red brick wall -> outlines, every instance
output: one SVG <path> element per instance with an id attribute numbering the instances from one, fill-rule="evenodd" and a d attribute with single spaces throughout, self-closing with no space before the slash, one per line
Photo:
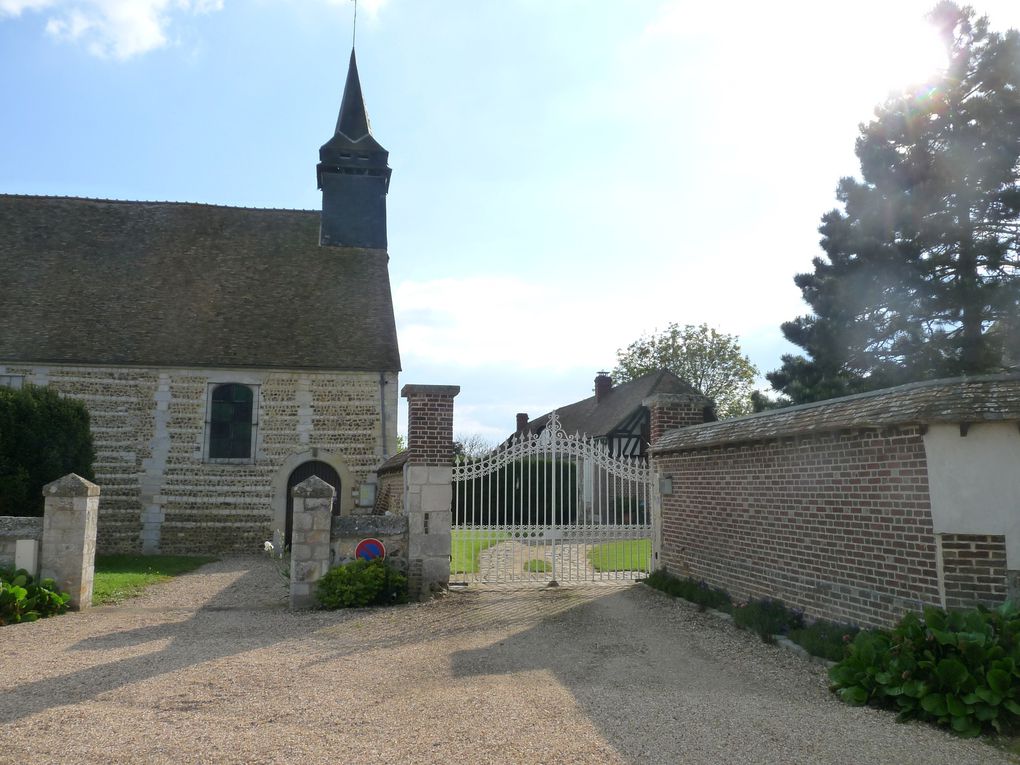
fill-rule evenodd
<path id="1" fill-rule="evenodd" d="M 454 402 L 453 395 L 442 393 L 412 393 L 406 395 L 408 402 L 408 439 L 407 443 L 408 463 L 413 464 L 444 465 L 451 464 L 453 455 L 453 422 Z"/>
<path id="2" fill-rule="evenodd" d="M 671 405 L 654 405 L 649 407 L 650 413 L 650 443 L 656 443 L 663 433 L 668 430 L 704 423 L 704 405 L 689 403 Z"/>
<path id="3" fill-rule="evenodd" d="M 671 573 L 699 578 L 740 598 L 772 596 L 805 610 L 809 616 L 877 626 L 893 624 L 905 611 L 939 602 L 935 540 L 932 527 L 924 446 L 917 427 L 895 430 L 866 430 L 677 452 L 656 456 L 656 467 L 661 475 L 672 477 L 673 493 L 663 497 L 662 560 Z"/>
<path id="4" fill-rule="evenodd" d="M 945 534 L 940 536 L 947 608 L 966 608 L 978 603 L 989 605 L 1001 604 L 1007 597 L 1005 536 L 999 535 L 981 535 Z"/>

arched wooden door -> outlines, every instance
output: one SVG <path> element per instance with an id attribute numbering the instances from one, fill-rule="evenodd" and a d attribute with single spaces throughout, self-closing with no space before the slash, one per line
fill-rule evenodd
<path id="1" fill-rule="evenodd" d="M 334 468 L 327 463 L 313 460 L 303 463 L 296 468 L 288 478 L 286 496 L 286 518 L 285 543 L 289 548 L 292 538 L 293 516 L 293 503 L 292 488 L 313 475 L 320 478 L 331 485 L 335 491 L 334 501 L 332 511 L 335 515 L 339 510 L 339 500 L 341 488 L 340 476 Z"/>

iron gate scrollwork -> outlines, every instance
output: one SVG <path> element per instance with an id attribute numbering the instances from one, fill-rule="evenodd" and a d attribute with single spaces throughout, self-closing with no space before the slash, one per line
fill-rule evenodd
<path id="1" fill-rule="evenodd" d="M 453 467 L 453 520 L 451 582 L 580 581 L 635 578 L 647 574 L 651 568 L 652 502 L 651 471 L 644 457 L 613 456 L 605 442 L 578 434 L 569 435 L 564 432 L 554 411 L 542 432 L 518 434 L 492 452 L 476 459 L 464 458 Z"/>

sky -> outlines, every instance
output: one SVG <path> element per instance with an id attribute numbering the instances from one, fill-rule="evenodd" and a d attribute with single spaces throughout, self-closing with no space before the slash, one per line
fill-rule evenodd
<path id="1" fill-rule="evenodd" d="M 779 367 L 781 354 L 798 351 L 784 340 L 779 325 L 807 311 L 792 278 L 821 254 L 817 229 L 822 214 L 834 206 L 838 178 L 859 171 L 853 148 L 860 126 L 889 93 L 911 87 L 940 65 L 938 42 L 924 17 L 935 3 L 923 0 L 698 3 L 677 0 L 361 0 L 355 49 L 374 136 L 389 150 L 393 174 L 388 200 L 390 269 L 402 361 L 401 384 L 456 384 L 455 433 L 496 442 L 514 430 L 516 411 L 536 415 L 592 395 L 594 375 L 615 365 L 617 350 L 669 323 L 706 324 L 740 338 L 742 348 L 762 374 Z M 333 133 L 351 47 L 354 4 L 349 0 L 0 0 L 0 192 L 194 202 L 254 207 L 319 209 L 315 179 L 318 149 Z M 1020 2 L 991 0 L 975 6 L 997 30 L 1020 27 Z"/>

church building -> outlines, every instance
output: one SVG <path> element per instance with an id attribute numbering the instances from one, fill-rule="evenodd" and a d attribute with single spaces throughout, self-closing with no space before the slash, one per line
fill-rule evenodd
<path id="1" fill-rule="evenodd" d="M 336 514 L 371 511 L 378 467 L 396 448 L 399 355 L 388 273 L 386 198 L 390 177 L 387 152 L 371 134 L 353 49 L 335 133 L 321 148 L 317 175 L 322 211 L 255 209 L 184 203 L 121 201 L 0 194 L 0 386 L 44 385 L 83 402 L 89 410 L 96 452 L 95 479 L 100 486 L 99 552 L 256 553 L 276 530 L 290 530 L 289 488 L 314 473 L 337 488 Z"/>

